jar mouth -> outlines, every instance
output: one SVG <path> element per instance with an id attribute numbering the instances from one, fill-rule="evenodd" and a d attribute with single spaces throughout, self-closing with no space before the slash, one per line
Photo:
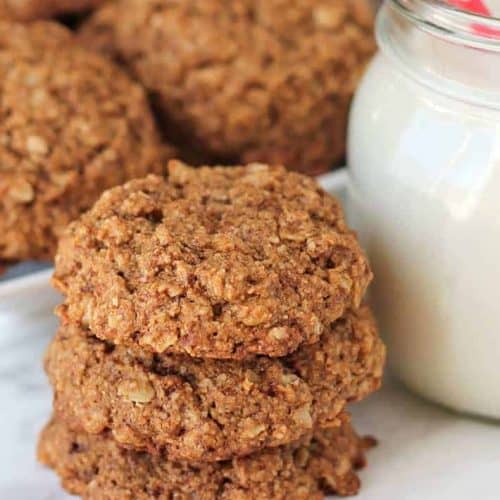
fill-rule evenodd
<path id="1" fill-rule="evenodd" d="M 500 18 L 485 15 L 458 8 L 443 0 L 390 0 L 391 7 L 415 24 L 421 29 L 454 42 L 481 49 L 500 51 Z"/>

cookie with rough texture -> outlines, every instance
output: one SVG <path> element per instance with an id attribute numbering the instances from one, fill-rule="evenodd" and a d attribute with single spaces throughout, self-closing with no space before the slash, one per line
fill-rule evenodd
<path id="1" fill-rule="evenodd" d="M 309 173 L 324 171 L 344 158 L 347 117 L 351 98 L 366 64 L 375 51 L 372 5 L 366 0 L 211 0 L 118 0 L 96 12 L 80 32 L 85 43 L 115 57 L 127 66 L 133 74 L 151 92 L 169 135 L 177 135 L 177 140 L 191 150 L 198 149 L 204 163 L 244 163 L 255 161 L 284 164 L 288 167 Z"/>
<path id="2" fill-rule="evenodd" d="M 155 352 L 186 353 L 192 356 L 241 359 L 257 354 L 282 356 L 297 349 L 299 345 L 317 342 L 325 329 L 348 309 L 358 307 L 372 275 L 367 261 L 354 234 L 347 226 L 339 202 L 322 190 L 314 180 L 282 168 L 253 163 L 245 167 L 191 169 L 176 160 L 169 163 L 169 180 L 153 176 L 107 191 L 93 207 L 68 229 L 60 243 L 53 283 L 67 297 L 58 313 L 90 329 L 99 338 L 118 344 L 145 347 Z"/>
<path id="3" fill-rule="evenodd" d="M 28 25 L 0 22 L 0 260 L 52 259 L 54 255 L 57 239 L 66 225 L 92 204 L 105 189 L 151 172 L 162 173 L 165 158 L 172 157 L 172 150 L 161 145 L 144 91 L 119 68 L 105 58 L 81 48 L 68 30 L 54 23 L 40 21 Z"/>
<path id="4" fill-rule="evenodd" d="M 0 0 L 0 19 L 5 19 L 23 21 L 28 21 L 45 18 L 48 18 L 63 14 L 82 12 L 89 10 L 103 4 L 105 0 Z"/>
<path id="5" fill-rule="evenodd" d="M 159 457 L 120 448 L 107 434 L 93 436 L 72 431 L 62 422 L 53 419 L 42 432 L 38 447 L 38 459 L 44 464 L 55 470 L 60 477 L 64 488 L 69 492 L 90 500 L 118 499 L 143 500 L 154 498 L 166 500 L 174 499 L 225 500 L 320 500 L 327 494 L 353 495 L 359 491 L 360 481 L 354 470 L 365 465 L 364 451 L 371 444 L 369 440 L 359 439 L 347 420 L 342 427 L 316 432 L 312 438 L 304 439 L 292 446 L 263 450 L 253 455 L 228 461 L 209 464 L 193 464 L 171 462 L 164 457 Z"/>
<path id="6" fill-rule="evenodd" d="M 110 429 L 115 440 L 134 449 L 145 449 L 152 453 L 166 453 L 172 459 L 211 461 L 245 455 L 260 449 L 290 443 L 316 427 L 332 427 L 339 424 L 338 418 L 346 403 L 362 399 L 380 386 L 385 354 L 384 346 L 378 336 L 376 327 L 368 307 L 336 321 L 315 345 L 301 347 L 294 353 L 284 358 L 259 357 L 245 361 L 200 359 L 182 355 L 160 355 L 125 347 L 116 347 L 99 340 L 70 323 L 62 325 L 47 353 L 45 367 L 54 390 L 54 407 L 56 414 L 71 422 L 73 428 L 95 434 Z"/>

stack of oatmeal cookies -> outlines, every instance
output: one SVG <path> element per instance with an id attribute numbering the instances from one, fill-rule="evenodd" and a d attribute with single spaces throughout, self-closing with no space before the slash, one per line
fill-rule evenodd
<path id="1" fill-rule="evenodd" d="M 46 367 L 54 392 L 54 416 L 41 435 L 38 458 L 57 472 L 69 492 L 93 499 L 201 498 L 206 499 L 318 499 L 327 493 L 354 494 L 360 486 L 354 469 L 363 464 L 365 443 L 352 429 L 345 404 L 362 399 L 380 386 L 385 353 L 370 311 L 361 303 L 372 273 L 355 236 L 346 226 L 340 204 L 318 187 L 314 180 L 282 168 L 253 163 L 245 167 L 193 169 L 177 161 L 171 161 L 168 178 L 150 176 L 106 191 L 92 209 L 69 226 L 59 245 L 53 284 L 64 294 L 64 303 L 57 309 L 62 323 L 47 353 Z"/>

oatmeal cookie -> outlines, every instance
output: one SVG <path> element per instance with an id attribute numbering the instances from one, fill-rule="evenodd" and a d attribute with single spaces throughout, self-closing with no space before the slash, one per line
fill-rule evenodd
<path id="1" fill-rule="evenodd" d="M 323 335 L 318 343 L 304 347 L 285 358 L 260 357 L 246 361 L 198 359 L 183 355 L 159 355 L 125 347 L 116 347 L 95 338 L 71 324 L 63 325 L 48 350 L 45 366 L 55 393 L 54 404 L 55 413 L 71 423 L 73 428 L 95 434 L 110 429 L 115 440 L 130 447 L 147 450 L 152 453 L 166 452 L 172 460 L 215 461 L 248 454 L 265 447 L 272 447 L 292 442 L 315 427 L 333 427 L 339 424 L 338 418 L 347 401 L 361 400 L 380 386 L 385 352 L 369 310 L 365 308 L 356 313 L 350 313 L 332 325 L 331 330 Z"/>
<path id="2" fill-rule="evenodd" d="M 260 164 L 228 168 L 221 167 L 192 169 L 177 161 L 170 161 L 168 180 L 153 176 L 107 191 L 90 211 L 69 227 L 60 244 L 53 283 L 67 298 L 58 313 L 90 329 L 97 337 L 114 343 L 145 347 L 155 352 L 183 353 L 200 357 L 243 359 L 256 354 L 283 356 L 297 349 L 299 345 L 317 342 L 325 329 L 351 307 L 358 308 L 371 277 L 369 266 L 355 236 L 347 226 L 339 203 L 307 176 Z"/>
<path id="3" fill-rule="evenodd" d="M 173 152 L 161 145 L 143 89 L 112 63 L 99 55 L 81 48 L 68 30 L 54 23 L 41 21 L 26 25 L 0 22 L 0 260 L 9 261 L 34 259 L 44 260 L 53 258 L 57 239 L 64 227 L 92 204 L 105 189 L 151 172 L 163 173 L 163 157 L 171 157 Z"/>
<path id="4" fill-rule="evenodd" d="M 320 500 L 327 494 L 353 495 L 359 490 L 360 482 L 354 470 L 365 465 L 364 453 L 368 442 L 358 437 L 347 420 L 341 428 L 317 431 L 313 437 L 305 438 L 292 446 L 264 450 L 246 457 L 210 464 L 193 464 L 171 462 L 166 458 L 120 448 L 107 433 L 92 435 L 72 431 L 58 419 L 51 421 L 41 434 L 38 449 L 38 459 L 45 465 L 55 470 L 60 477 L 64 488 L 69 492 L 89 500 L 119 499 L 148 500 L 152 498 L 164 499 L 237 500 Z"/>
<path id="5" fill-rule="evenodd" d="M 0 19 L 5 19 L 21 21 L 28 21 L 45 18 L 48 18 L 63 14 L 80 12 L 84 12 L 103 4 L 105 0 L 0 0 Z"/>
<path id="6" fill-rule="evenodd" d="M 189 149 L 200 149 L 206 163 L 246 163 L 250 161 L 277 163 L 311 174 L 326 170 L 344 157 L 347 116 L 353 93 L 366 64 L 375 50 L 372 6 L 366 0 L 165 0 L 119 0 L 96 12 L 80 32 L 85 44 L 114 56 L 128 67 L 133 74 L 151 92 L 169 135 L 177 135 L 177 140 Z"/>

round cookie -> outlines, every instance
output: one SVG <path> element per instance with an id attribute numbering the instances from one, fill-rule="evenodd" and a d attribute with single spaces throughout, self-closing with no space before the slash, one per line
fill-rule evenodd
<path id="1" fill-rule="evenodd" d="M 92 204 L 105 189 L 151 172 L 162 173 L 164 160 L 174 153 L 161 145 L 144 91 L 116 66 L 99 55 L 81 48 L 68 30 L 54 23 L 40 21 L 28 25 L 0 22 L 0 261 L 43 260 L 54 258 L 57 240 L 64 227 Z"/>
<path id="2" fill-rule="evenodd" d="M 23 21 L 28 21 L 45 18 L 53 17 L 57 15 L 71 13 L 81 12 L 89 10 L 103 4 L 105 0 L 0 0 L 0 19 L 5 19 Z"/>
<path id="3" fill-rule="evenodd" d="M 253 163 L 245 167 L 192 169 L 177 161 L 169 163 L 169 180 L 153 176 L 107 191 L 91 210 L 70 226 L 60 242 L 53 283 L 67 297 L 59 313 L 89 329 L 99 338 L 118 344 L 141 346 L 156 352 L 182 353 L 202 357 L 242 359 L 257 354 L 282 357 L 300 345 L 317 342 L 326 327 L 344 314 L 347 309 L 358 307 L 372 275 L 367 261 L 354 234 L 347 226 L 339 203 L 308 177 L 276 167 Z"/>
<path id="4" fill-rule="evenodd" d="M 60 477 L 64 488 L 70 493 L 94 500 L 114 499 L 147 500 L 154 498 L 166 500 L 170 499 L 229 500 L 319 500 L 324 498 L 324 494 L 352 495 L 358 492 L 361 483 L 354 470 L 365 465 L 364 451 L 371 443 L 358 437 L 348 422 L 338 428 L 316 432 L 312 438 L 304 439 L 293 446 L 264 450 L 250 456 L 229 461 L 210 464 L 191 464 L 170 462 L 164 457 L 157 457 L 120 448 L 107 434 L 93 436 L 72 431 L 60 420 L 52 420 L 42 432 L 38 447 L 38 458 L 44 464 L 55 470 Z"/>
<path id="5" fill-rule="evenodd" d="M 365 66 L 375 50 L 372 7 L 367 0 L 187 0 L 180 2 L 165 0 L 119 0 L 96 12 L 80 32 L 85 43 L 115 57 L 126 65 L 134 75 L 152 94 L 169 136 L 177 135 L 177 141 L 190 150 L 197 149 L 205 163 L 244 163 L 255 161 L 283 164 L 290 168 L 312 174 L 324 171 L 343 159 L 345 152 L 347 116 L 352 96 Z"/>
<path id="6" fill-rule="evenodd" d="M 114 347 L 69 324 L 62 325 L 47 354 L 46 369 L 54 389 L 54 407 L 56 414 L 72 424 L 73 428 L 96 434 L 109 428 L 115 440 L 134 449 L 145 449 L 152 453 L 164 452 L 173 460 L 215 461 L 245 455 L 260 449 L 290 443 L 316 427 L 335 427 L 346 402 L 361 400 L 380 386 L 385 355 L 373 318 L 367 307 L 355 313 L 351 312 L 332 325 L 317 344 L 303 347 L 285 358 L 259 357 L 245 362 L 191 358 L 185 355 L 159 355 L 124 347 Z"/>

